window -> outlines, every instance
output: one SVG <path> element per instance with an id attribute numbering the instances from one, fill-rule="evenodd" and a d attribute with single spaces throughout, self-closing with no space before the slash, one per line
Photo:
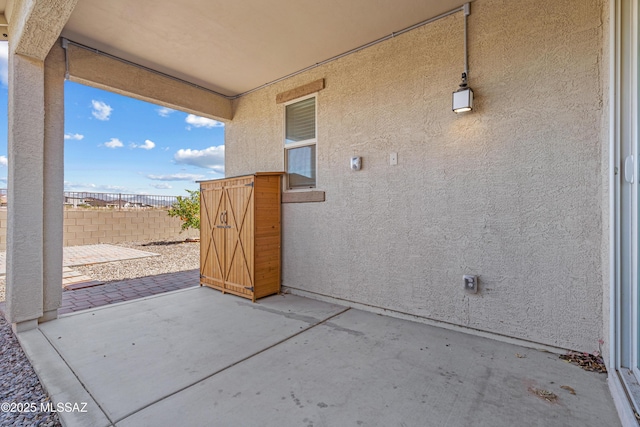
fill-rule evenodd
<path id="1" fill-rule="evenodd" d="M 285 140 L 284 144 L 286 172 L 288 177 L 287 182 L 287 189 L 294 189 L 315 188 L 316 184 L 316 94 L 285 104 Z"/>

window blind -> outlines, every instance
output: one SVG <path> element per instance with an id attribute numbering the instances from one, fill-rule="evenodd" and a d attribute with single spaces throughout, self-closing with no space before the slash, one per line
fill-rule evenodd
<path id="1" fill-rule="evenodd" d="M 293 143 L 307 140 L 316 139 L 315 130 L 316 126 L 315 119 L 315 98 L 311 98 L 286 106 L 286 143 Z"/>

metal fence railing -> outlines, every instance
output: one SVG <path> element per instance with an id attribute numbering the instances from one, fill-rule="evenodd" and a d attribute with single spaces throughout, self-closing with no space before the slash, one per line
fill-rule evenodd
<path id="1" fill-rule="evenodd" d="M 177 200 L 176 196 L 143 195 L 137 194 L 107 193 L 72 192 L 64 192 L 64 202 L 65 206 L 74 207 L 104 208 L 115 209 L 150 209 L 154 208 L 167 209 Z"/>
<path id="2" fill-rule="evenodd" d="M 74 208 L 88 208 L 111 209 L 123 210 L 142 209 L 169 209 L 173 203 L 177 201 L 177 196 L 150 195 L 134 194 L 112 193 L 78 192 L 74 192 L 64 191 L 64 203 L 65 207 Z M 0 206 L 7 206 L 7 189 L 0 189 Z"/>

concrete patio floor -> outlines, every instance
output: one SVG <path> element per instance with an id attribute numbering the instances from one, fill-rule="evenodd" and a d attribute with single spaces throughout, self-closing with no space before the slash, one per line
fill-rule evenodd
<path id="1" fill-rule="evenodd" d="M 86 404 L 86 412 L 59 413 L 64 424 L 68 426 L 404 426 L 620 426 L 604 374 L 596 374 L 564 362 L 554 354 L 291 295 L 270 296 L 255 303 L 206 288 L 196 287 L 70 314 L 17 336 L 53 402 Z M 535 389 L 556 393 L 558 399 L 551 403 L 534 394 Z"/>

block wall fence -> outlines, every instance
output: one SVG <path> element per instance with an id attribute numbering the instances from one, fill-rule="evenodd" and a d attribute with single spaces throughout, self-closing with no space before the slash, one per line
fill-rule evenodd
<path id="1" fill-rule="evenodd" d="M 199 230 L 180 231 L 181 221 L 177 218 L 169 217 L 165 210 L 120 211 L 78 209 L 64 209 L 64 233 L 63 242 L 64 246 L 71 246 L 132 241 L 179 240 L 199 237 Z M 7 210 L 1 210 L 0 215 L 0 250 L 6 251 Z"/>

